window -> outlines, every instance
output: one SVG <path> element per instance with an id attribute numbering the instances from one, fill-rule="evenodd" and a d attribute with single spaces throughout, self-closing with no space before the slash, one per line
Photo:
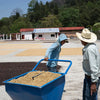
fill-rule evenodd
<path id="1" fill-rule="evenodd" d="M 37 37 L 42 37 L 42 35 L 40 35 Z"/>
<path id="2" fill-rule="evenodd" d="M 51 34 L 51 37 L 55 37 L 55 34 Z"/>

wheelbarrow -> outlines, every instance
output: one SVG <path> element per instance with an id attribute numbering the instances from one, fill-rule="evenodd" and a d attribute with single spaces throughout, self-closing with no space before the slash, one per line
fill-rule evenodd
<path id="1" fill-rule="evenodd" d="M 8 82 L 14 79 L 16 79 L 25 75 L 29 73 L 30 72 L 35 71 L 37 70 L 35 70 L 37 66 L 38 66 L 40 62 L 44 60 L 45 59 L 41 59 L 35 66 L 32 70 L 32 71 L 27 72 L 18 76 L 12 78 L 5 81 L 4 80 L 6 91 L 10 96 L 13 100 L 61 100 L 63 91 L 64 90 L 65 80 L 65 76 L 70 68 L 72 64 L 72 61 L 68 60 L 59 60 L 49 59 L 49 61 L 69 62 L 69 65 L 66 70 L 65 73 L 56 72 L 62 75 L 53 80 L 47 83 L 40 87 L 38 86 L 29 85 L 16 83 Z"/>

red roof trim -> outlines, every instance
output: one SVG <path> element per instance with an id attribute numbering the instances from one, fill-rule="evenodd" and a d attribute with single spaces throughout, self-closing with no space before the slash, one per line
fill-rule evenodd
<path id="1" fill-rule="evenodd" d="M 30 32 L 34 30 L 34 28 L 24 28 L 19 30 L 21 31 L 19 32 Z"/>
<path id="2" fill-rule="evenodd" d="M 65 30 L 81 30 L 85 27 L 59 27 L 59 29 L 60 31 Z M 20 32 L 31 32 L 35 29 L 33 28 L 24 28 L 20 29 Z M 34 28 L 37 29 L 47 29 L 45 28 Z M 52 28 L 56 28 L 58 27 L 54 27 Z"/>
<path id="3" fill-rule="evenodd" d="M 63 30 L 81 30 L 85 27 L 60 27 L 59 29 L 60 31 Z"/>
<path id="4" fill-rule="evenodd" d="M 47 28 L 33 28 L 36 29 L 47 29 L 50 28 L 48 29 L 53 28 L 60 28 L 58 27 L 49 27 Z"/>

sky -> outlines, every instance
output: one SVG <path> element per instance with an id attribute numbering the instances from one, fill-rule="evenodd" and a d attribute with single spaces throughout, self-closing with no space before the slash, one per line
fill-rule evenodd
<path id="1" fill-rule="evenodd" d="M 23 14 L 26 14 L 27 13 L 28 5 L 29 4 L 31 0 L 0 0 L 0 19 L 4 18 L 2 17 L 7 17 L 11 16 L 11 12 L 12 13 L 14 9 L 20 8 L 21 9 Z M 47 1 L 48 1 L 48 2 L 52 0 L 38 0 L 38 1 L 42 1 L 44 3 Z"/>

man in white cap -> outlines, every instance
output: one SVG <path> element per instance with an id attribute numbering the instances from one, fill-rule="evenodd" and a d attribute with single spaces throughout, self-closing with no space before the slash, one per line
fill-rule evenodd
<path id="1" fill-rule="evenodd" d="M 76 34 L 77 36 L 80 40 L 82 44 L 83 46 L 84 44 L 84 47 L 82 51 L 83 51 L 83 64 L 82 62 L 83 66 L 83 69 L 85 73 L 84 83 L 83 88 L 83 100 L 97 100 L 97 94 L 99 86 L 100 78 L 100 59 L 99 50 L 97 48 L 95 43 L 94 43 L 97 39 L 96 33 L 95 35 L 92 31 L 91 33 L 87 28 L 84 28 L 82 31 L 82 33 L 78 33 L 78 31 Z"/>

